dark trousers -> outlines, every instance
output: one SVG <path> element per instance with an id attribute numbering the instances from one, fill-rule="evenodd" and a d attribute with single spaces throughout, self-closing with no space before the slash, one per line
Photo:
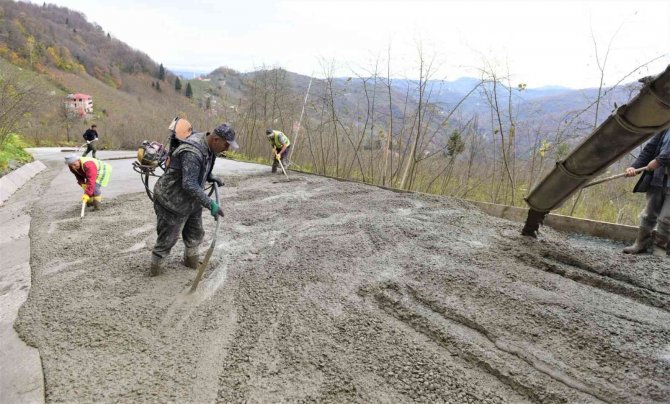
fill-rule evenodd
<path id="1" fill-rule="evenodd" d="M 670 194 L 663 194 L 663 188 L 659 187 L 650 187 L 646 194 L 647 204 L 644 211 L 640 214 L 640 227 L 645 229 L 652 230 L 656 227 L 657 232 L 664 237 L 670 236 Z"/>
<path id="2" fill-rule="evenodd" d="M 87 148 L 85 152 L 84 152 L 82 156 L 85 157 L 86 157 L 89 152 L 92 152 L 92 157 L 95 158 L 96 158 L 96 153 L 97 149 L 95 145 L 96 142 L 89 142 L 91 143 L 87 143 Z"/>
<path id="3" fill-rule="evenodd" d="M 288 167 L 288 157 L 291 150 L 292 145 L 288 145 L 282 154 L 281 161 L 285 169 Z M 272 173 L 277 172 L 277 169 L 279 165 L 279 163 L 273 153 L 273 158 Z"/>
<path id="4" fill-rule="evenodd" d="M 168 211 L 156 202 L 153 206 L 157 216 L 157 241 L 151 253 L 160 260 L 168 256 L 173 246 L 177 243 L 180 232 L 186 248 L 192 248 L 198 247 L 204 238 L 204 232 L 202 224 L 202 207 L 196 209 L 187 216 L 176 215 Z"/>

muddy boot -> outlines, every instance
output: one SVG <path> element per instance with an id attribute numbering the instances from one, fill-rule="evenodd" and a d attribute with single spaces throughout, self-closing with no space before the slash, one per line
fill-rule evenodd
<path id="1" fill-rule="evenodd" d="M 638 231 L 637 237 L 633 245 L 624 248 L 623 252 L 627 254 L 638 254 L 646 252 L 652 244 L 652 237 L 651 230 L 644 228 L 640 227 Z"/>
<path id="2" fill-rule="evenodd" d="M 153 255 L 152 255 L 150 271 L 150 276 L 153 277 L 159 275 L 162 270 L 163 259 L 157 257 Z"/>
<path id="3" fill-rule="evenodd" d="M 661 235 L 655 231 L 653 239 L 653 255 L 660 257 L 666 257 L 668 253 L 669 238 L 665 235 Z"/>
<path id="4" fill-rule="evenodd" d="M 186 247 L 184 253 L 184 265 L 188 267 L 196 270 L 199 264 L 198 251 L 198 247 L 196 247 L 190 248 Z"/>
<path id="5" fill-rule="evenodd" d="M 101 197 L 97 196 L 95 196 L 92 198 L 92 202 L 93 210 L 96 211 L 100 210 L 101 206 Z"/>

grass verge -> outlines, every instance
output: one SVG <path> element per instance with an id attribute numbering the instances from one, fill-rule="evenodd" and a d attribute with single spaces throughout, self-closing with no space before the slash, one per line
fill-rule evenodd
<path id="1" fill-rule="evenodd" d="M 27 145 L 21 138 L 19 135 L 11 134 L 0 144 L 0 176 L 2 176 L 24 164 L 31 162 L 33 158 L 31 154 L 24 150 Z"/>

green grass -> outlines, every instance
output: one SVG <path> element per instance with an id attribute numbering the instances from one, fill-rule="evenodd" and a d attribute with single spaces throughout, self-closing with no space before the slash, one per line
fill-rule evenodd
<path id="1" fill-rule="evenodd" d="M 32 161 L 34 157 L 23 149 L 27 146 L 21 138 L 21 137 L 15 134 L 10 134 L 0 146 L 0 174 L 3 175 L 12 170 L 24 164 Z"/>

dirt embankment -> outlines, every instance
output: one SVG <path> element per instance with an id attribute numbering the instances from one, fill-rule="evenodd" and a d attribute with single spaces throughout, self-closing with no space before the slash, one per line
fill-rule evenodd
<path id="1" fill-rule="evenodd" d="M 482 214 L 465 203 L 453 199 L 399 194 L 370 187 L 307 176 L 286 184 L 276 176 L 240 178 L 224 187 L 226 214 L 210 270 L 195 297 L 183 296 L 195 274 L 181 264 L 182 242 L 174 250 L 167 270 L 158 278 L 147 277 L 156 216 L 146 195 L 134 194 L 105 202 L 105 209 L 79 220 L 76 204 L 49 209 L 48 194 L 35 206 L 32 235 L 33 288 L 16 326 L 25 341 L 41 349 L 48 402 L 96 401 L 227 402 L 247 401 L 430 402 L 667 402 L 670 396 L 670 272 L 667 262 L 651 256 L 633 257 L 618 254 L 618 246 L 605 243 L 585 243 L 545 229 L 541 242 L 519 237 L 519 225 Z M 214 226 L 207 212 L 203 219 L 208 233 Z"/>

